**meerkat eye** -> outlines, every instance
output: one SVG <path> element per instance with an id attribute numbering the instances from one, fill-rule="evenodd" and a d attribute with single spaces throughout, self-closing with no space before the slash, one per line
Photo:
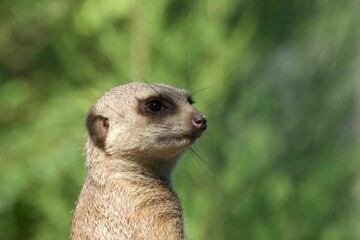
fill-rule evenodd
<path id="1" fill-rule="evenodd" d="M 147 111 L 151 112 L 152 113 L 157 113 L 163 111 L 165 108 L 165 106 L 161 101 L 157 100 L 152 100 L 148 102 L 147 102 L 145 106 Z"/>

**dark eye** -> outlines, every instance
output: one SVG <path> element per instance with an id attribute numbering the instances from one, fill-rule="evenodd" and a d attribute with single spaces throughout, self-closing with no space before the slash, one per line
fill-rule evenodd
<path id="1" fill-rule="evenodd" d="M 163 111 L 165 108 L 164 104 L 161 101 L 157 100 L 152 100 L 148 102 L 147 102 L 145 106 L 147 111 L 154 113 L 157 113 Z"/>

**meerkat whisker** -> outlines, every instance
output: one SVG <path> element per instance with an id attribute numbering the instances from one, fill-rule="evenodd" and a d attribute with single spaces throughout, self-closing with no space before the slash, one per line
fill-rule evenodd
<path id="1" fill-rule="evenodd" d="M 218 85 L 213 85 L 211 86 L 202 88 L 195 91 L 191 92 L 191 95 L 193 95 L 199 92 L 209 89 L 216 87 Z"/>
<path id="2" fill-rule="evenodd" d="M 214 172 L 210 165 L 199 153 L 194 147 L 190 148 L 190 152 L 204 172 L 209 176 L 210 176 L 209 172 L 210 170 L 212 174 Z"/>

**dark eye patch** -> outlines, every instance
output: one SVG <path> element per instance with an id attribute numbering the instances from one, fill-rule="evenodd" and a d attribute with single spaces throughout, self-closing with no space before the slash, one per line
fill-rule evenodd
<path id="1" fill-rule="evenodd" d="M 167 99 L 160 96 L 154 96 L 143 100 L 139 100 L 139 109 L 141 114 L 145 116 L 156 117 L 162 117 L 172 112 L 176 109 L 174 102 L 171 100 L 167 100 Z"/>

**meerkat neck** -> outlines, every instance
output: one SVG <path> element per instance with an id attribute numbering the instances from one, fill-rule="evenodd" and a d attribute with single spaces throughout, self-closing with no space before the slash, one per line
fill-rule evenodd
<path id="1" fill-rule="evenodd" d="M 128 176 L 145 176 L 149 178 L 157 179 L 165 181 L 171 186 L 171 175 L 172 171 L 175 166 L 177 161 L 180 156 L 177 156 L 169 158 L 154 159 L 149 157 L 145 157 L 137 159 L 131 156 L 123 156 L 113 157 L 108 155 L 103 151 L 92 146 L 87 146 L 86 156 L 87 160 L 87 166 L 89 173 L 95 181 L 100 184 L 104 184 L 108 180 L 121 177 Z M 91 144 L 90 140 L 87 145 Z"/>

